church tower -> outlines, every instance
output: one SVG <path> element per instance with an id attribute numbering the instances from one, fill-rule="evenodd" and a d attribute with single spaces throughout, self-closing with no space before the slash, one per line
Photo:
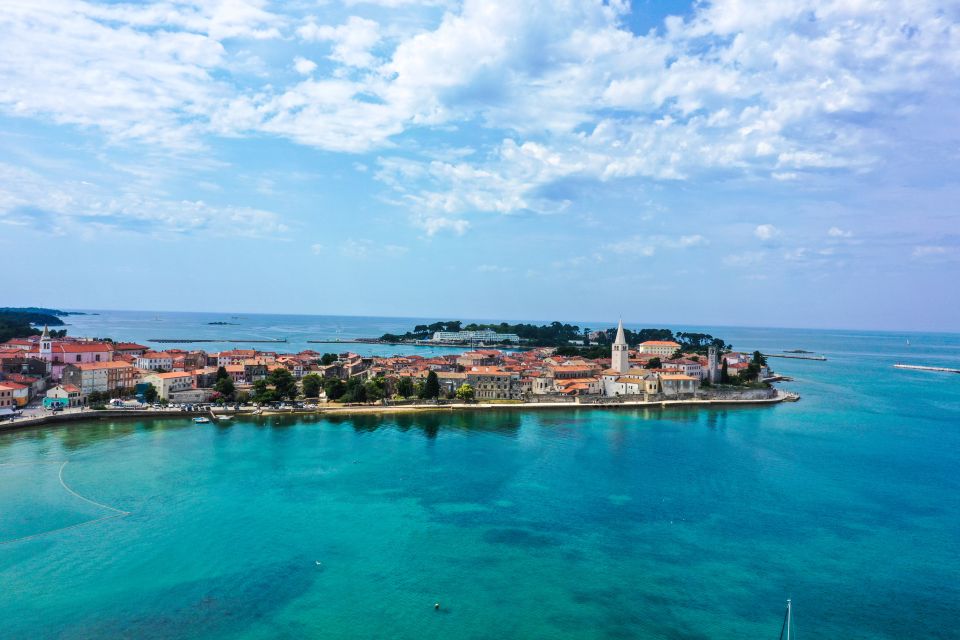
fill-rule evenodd
<path id="1" fill-rule="evenodd" d="M 626 341 L 622 324 L 622 320 L 620 320 L 618 326 L 615 340 L 612 345 L 611 360 L 611 369 L 619 373 L 626 373 L 630 367 L 629 360 L 628 345 Z"/>
<path id="2" fill-rule="evenodd" d="M 708 379 L 711 384 L 715 384 L 717 382 L 718 374 L 718 363 L 717 350 L 716 346 L 710 346 L 708 349 Z"/>
<path id="3" fill-rule="evenodd" d="M 40 337 L 40 358 L 48 362 L 52 361 L 52 343 L 49 335 L 49 331 L 46 325 Z"/>

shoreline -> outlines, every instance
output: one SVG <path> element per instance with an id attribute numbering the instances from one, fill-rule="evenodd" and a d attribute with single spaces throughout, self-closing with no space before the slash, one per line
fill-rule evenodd
<path id="1" fill-rule="evenodd" d="M 167 418 L 171 419 L 179 417 L 190 419 L 199 416 L 209 416 L 213 418 L 211 424 L 216 424 L 222 416 L 255 418 L 281 416 L 314 417 L 335 416 L 341 417 L 379 415 L 475 411 L 520 410 L 619 410 L 623 409 L 693 407 L 707 408 L 727 406 L 764 406 L 799 400 L 799 394 L 777 390 L 773 397 L 752 399 L 694 399 L 615 402 L 611 403 L 546 402 L 492 403 L 465 403 L 434 405 L 362 405 L 319 408 L 315 410 L 293 411 L 265 410 L 259 411 L 228 411 L 205 410 L 201 411 L 165 410 L 94 410 L 38 416 L 0 424 L 0 434 L 50 425 L 64 425 L 74 422 L 89 421 Z"/>

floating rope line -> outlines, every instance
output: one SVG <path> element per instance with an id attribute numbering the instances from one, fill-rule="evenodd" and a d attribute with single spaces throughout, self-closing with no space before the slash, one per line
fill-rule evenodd
<path id="1" fill-rule="evenodd" d="M 70 488 L 63 480 L 63 471 L 70 460 L 66 460 L 61 466 L 59 472 L 59 480 L 61 485 L 70 493 L 76 497 L 89 503 L 94 505 L 114 512 L 123 516 L 130 515 L 129 513 L 113 507 L 94 501 L 79 494 Z"/>
<path id="2" fill-rule="evenodd" d="M 0 463 L 0 467 L 13 466 L 38 465 L 45 464 L 53 465 L 54 464 L 62 464 L 65 462 L 58 460 L 54 461 L 26 461 L 18 462 Z"/>
<path id="3" fill-rule="evenodd" d="M 0 546 L 21 542 L 47 535 L 57 533 L 111 519 L 123 517 L 130 514 L 114 514 L 75 524 L 52 530 L 42 532 L 6 541 L 0 541 Z"/>
<path id="4" fill-rule="evenodd" d="M 29 540 L 51 534 L 57 533 L 111 519 L 125 517 L 131 513 L 92 500 L 76 492 L 66 484 L 63 478 L 63 472 L 69 460 L 64 461 L 2 463 L 0 466 L 19 466 L 35 464 L 60 464 L 58 478 L 62 487 L 72 495 L 92 505 L 114 512 L 114 514 L 101 517 L 55 529 L 0 542 L 0 546 Z"/>

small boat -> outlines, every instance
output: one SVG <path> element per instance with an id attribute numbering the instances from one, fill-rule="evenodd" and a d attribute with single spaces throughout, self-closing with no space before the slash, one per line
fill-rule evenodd
<path id="1" fill-rule="evenodd" d="M 232 419 L 232 416 L 228 415 L 218 415 L 217 417 L 218 421 L 228 421 Z"/>
<path id="2" fill-rule="evenodd" d="M 199 424 L 203 424 L 210 423 L 210 419 L 206 417 L 202 416 L 198 416 L 198 417 L 193 418 L 193 422 Z"/>
<path id="3" fill-rule="evenodd" d="M 791 640 L 793 628 L 791 599 L 788 599 L 786 605 L 786 609 L 783 623 L 780 635 L 780 640 Z"/>

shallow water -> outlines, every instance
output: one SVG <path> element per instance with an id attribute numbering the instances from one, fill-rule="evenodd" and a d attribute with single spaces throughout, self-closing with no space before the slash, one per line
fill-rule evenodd
<path id="1" fill-rule="evenodd" d="M 891 370 L 899 359 L 944 364 L 960 362 L 960 336 L 911 336 L 911 346 L 893 334 L 744 330 L 736 339 L 765 348 L 806 348 L 828 354 L 829 362 L 771 361 L 780 371 L 794 376 L 803 401 L 774 407 L 698 410 L 509 412 L 318 420 L 272 419 L 202 427 L 185 420 L 109 422 L 0 434 L 0 542 L 33 535 L 112 515 L 66 492 L 57 474 L 74 492 L 131 514 L 0 546 L 0 636 L 7 638 L 492 638 L 776 638 L 786 597 L 794 598 L 797 632 L 808 638 L 952 638 L 960 596 L 960 376 Z"/>

